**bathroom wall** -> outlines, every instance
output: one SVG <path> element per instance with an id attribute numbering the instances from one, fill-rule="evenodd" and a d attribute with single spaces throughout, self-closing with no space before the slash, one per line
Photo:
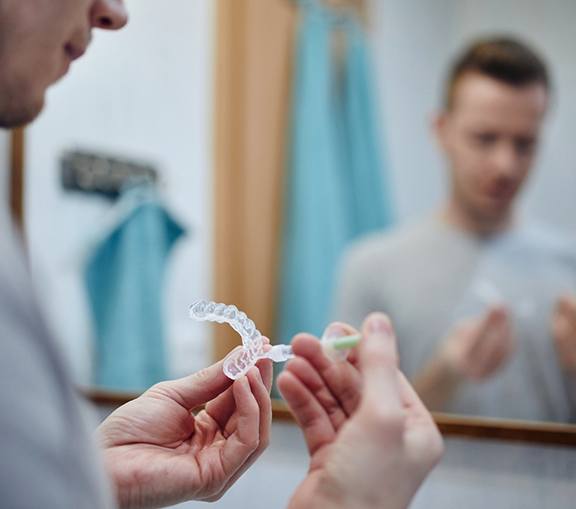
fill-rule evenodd
<path id="1" fill-rule="evenodd" d="M 26 205 L 27 231 L 33 270 L 53 328 L 63 343 L 78 382 L 89 385 L 92 335 L 81 276 L 83 263 L 114 204 L 105 199 L 63 191 L 60 184 L 59 159 L 64 150 L 79 148 L 150 162 L 160 170 L 162 195 L 166 206 L 188 231 L 173 253 L 167 276 L 165 302 L 172 376 L 179 376 L 200 368 L 209 361 L 210 330 L 189 320 L 186 308 L 194 299 L 211 295 L 212 122 L 214 3 L 209 0 L 172 0 L 169 6 L 156 0 L 127 0 L 131 20 L 127 28 L 117 33 L 95 33 L 95 39 L 86 56 L 73 65 L 69 76 L 50 91 L 45 112 L 27 131 Z"/>

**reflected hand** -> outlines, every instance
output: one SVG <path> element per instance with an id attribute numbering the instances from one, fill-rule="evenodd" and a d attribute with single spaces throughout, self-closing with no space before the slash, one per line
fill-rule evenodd
<path id="1" fill-rule="evenodd" d="M 552 334 L 560 365 L 567 372 L 576 375 L 576 296 L 565 295 L 558 300 L 552 318 Z"/>
<path id="2" fill-rule="evenodd" d="M 429 413 L 422 404 L 406 379 L 398 370 L 395 340 L 389 321 L 382 314 L 374 314 L 364 323 L 362 340 L 357 351 L 350 352 L 349 361 L 337 362 L 329 359 L 323 354 L 319 340 L 309 335 L 298 335 L 291 344 L 297 357 L 288 363 L 278 380 L 278 386 L 303 431 L 311 457 L 308 475 L 295 492 L 290 504 L 291 509 L 318 507 L 325 509 L 346 508 L 364 509 L 373 508 L 405 508 L 430 470 L 438 460 L 442 451 L 441 437 Z M 342 335 L 354 334 L 354 330 L 342 324 L 333 324 Z"/>
<path id="3" fill-rule="evenodd" d="M 245 376 L 233 382 L 224 375 L 221 362 L 190 376 L 178 380 L 158 383 L 138 398 L 119 408 L 102 423 L 99 429 L 107 469 L 115 485 L 120 506 L 127 508 L 146 508 L 161 507 L 187 500 L 216 501 L 256 459 L 268 445 L 271 422 L 271 404 L 269 394 L 272 377 L 272 368 L 270 360 L 263 360 Z M 204 404 L 205 408 L 195 415 L 191 411 Z"/>
<path id="4" fill-rule="evenodd" d="M 439 356 L 441 363 L 458 376 L 477 381 L 485 379 L 496 373 L 511 357 L 514 350 L 515 342 L 508 312 L 505 308 L 497 306 L 491 308 L 482 318 L 465 320 L 456 326 L 441 346 Z"/>

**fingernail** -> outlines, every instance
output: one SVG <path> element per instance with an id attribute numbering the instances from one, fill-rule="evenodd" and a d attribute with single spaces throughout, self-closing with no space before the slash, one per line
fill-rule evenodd
<path id="1" fill-rule="evenodd" d="M 328 325 L 320 341 L 324 344 L 327 342 L 349 335 L 349 331 L 340 324 L 336 323 Z M 332 348 L 323 348 L 323 351 L 326 358 L 334 362 L 342 362 L 346 361 L 349 351 L 350 350 L 336 350 Z"/>
<path id="2" fill-rule="evenodd" d="M 387 336 L 391 335 L 391 331 L 392 331 L 390 323 L 387 319 L 382 316 L 376 315 L 371 317 L 368 325 L 369 332 L 375 335 L 383 335 Z"/>
<path id="3" fill-rule="evenodd" d="M 260 371 L 257 367 L 254 367 L 250 369 L 250 370 L 256 378 L 258 380 L 262 383 L 262 379 Z"/>
<path id="4" fill-rule="evenodd" d="M 347 335 L 347 331 L 342 325 L 335 323 L 328 326 L 324 332 L 323 337 L 328 339 L 343 337 Z"/>

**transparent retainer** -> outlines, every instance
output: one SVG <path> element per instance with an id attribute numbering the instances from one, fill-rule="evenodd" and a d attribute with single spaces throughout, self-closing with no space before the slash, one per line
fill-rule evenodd
<path id="1" fill-rule="evenodd" d="M 251 367 L 260 359 L 270 359 L 274 362 L 285 362 L 294 356 L 290 345 L 275 345 L 265 351 L 263 338 L 252 320 L 248 318 L 246 314 L 233 305 L 227 305 L 204 300 L 200 300 L 191 305 L 189 309 L 190 317 L 195 320 L 222 323 L 227 323 L 242 337 L 242 346 L 229 353 L 223 361 L 223 370 L 226 376 L 235 380 L 246 374 Z"/>
<path id="2" fill-rule="evenodd" d="M 242 338 L 242 347 L 236 348 L 227 355 L 223 362 L 223 370 L 226 376 L 234 380 L 242 376 L 261 359 L 269 359 L 275 362 L 284 362 L 294 357 L 291 346 L 283 344 L 275 345 L 265 351 L 263 338 L 252 320 L 248 318 L 246 314 L 233 305 L 227 305 L 210 301 L 200 300 L 190 306 L 189 311 L 191 318 L 195 320 L 229 324 Z M 350 336 L 346 338 L 340 338 L 328 330 L 321 339 L 323 350 L 326 355 L 335 361 L 345 361 L 350 349 L 343 349 L 340 340 L 352 341 L 350 347 L 358 341 L 360 337 Z"/>

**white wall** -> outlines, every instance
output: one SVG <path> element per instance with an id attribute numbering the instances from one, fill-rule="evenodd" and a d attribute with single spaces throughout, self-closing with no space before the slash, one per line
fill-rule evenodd
<path id="1" fill-rule="evenodd" d="M 429 127 L 431 116 L 440 103 L 443 79 L 451 60 L 464 44 L 483 33 L 510 32 L 522 37 L 541 51 L 548 58 L 557 91 L 557 103 L 549 116 L 544 145 L 536 172 L 524 200 L 524 210 L 530 215 L 551 223 L 576 235 L 576 153 L 573 149 L 573 133 L 576 126 L 576 62 L 572 56 L 576 45 L 576 3 L 572 0 L 487 0 L 480 2 L 469 0 L 372 0 L 372 21 L 374 54 L 378 72 L 383 123 L 385 130 L 393 191 L 400 222 L 417 218 L 433 208 L 442 198 L 445 187 L 444 165 L 432 140 Z"/>
<path id="2" fill-rule="evenodd" d="M 441 89 L 442 69 L 440 63 L 444 59 L 452 37 L 450 28 L 454 23 L 453 0 L 372 0 L 371 31 L 373 38 L 373 57 L 380 92 L 382 123 L 385 139 L 385 153 L 388 164 L 388 174 L 398 220 L 402 222 L 423 215 L 443 196 L 444 184 L 441 162 L 430 135 L 429 124 Z"/>
<path id="3" fill-rule="evenodd" d="M 62 192 L 59 182 L 58 158 L 64 150 L 77 147 L 107 152 L 156 164 L 161 170 L 162 187 L 167 206 L 190 233 L 173 251 L 168 277 L 166 307 L 173 375 L 181 375 L 201 367 L 207 363 L 208 329 L 188 320 L 187 307 L 194 299 L 211 294 L 211 192 L 213 24 L 214 6 L 212 0 L 173 0 L 168 4 L 154 0 L 127 0 L 127 6 L 131 17 L 129 27 L 118 33 L 98 33 L 86 57 L 72 67 L 71 74 L 50 92 L 46 111 L 28 132 L 27 157 L 27 228 L 33 265 L 54 327 L 64 343 L 79 383 L 89 383 L 89 358 L 91 335 L 80 272 L 89 245 L 110 208 L 110 203 L 101 198 Z"/>

